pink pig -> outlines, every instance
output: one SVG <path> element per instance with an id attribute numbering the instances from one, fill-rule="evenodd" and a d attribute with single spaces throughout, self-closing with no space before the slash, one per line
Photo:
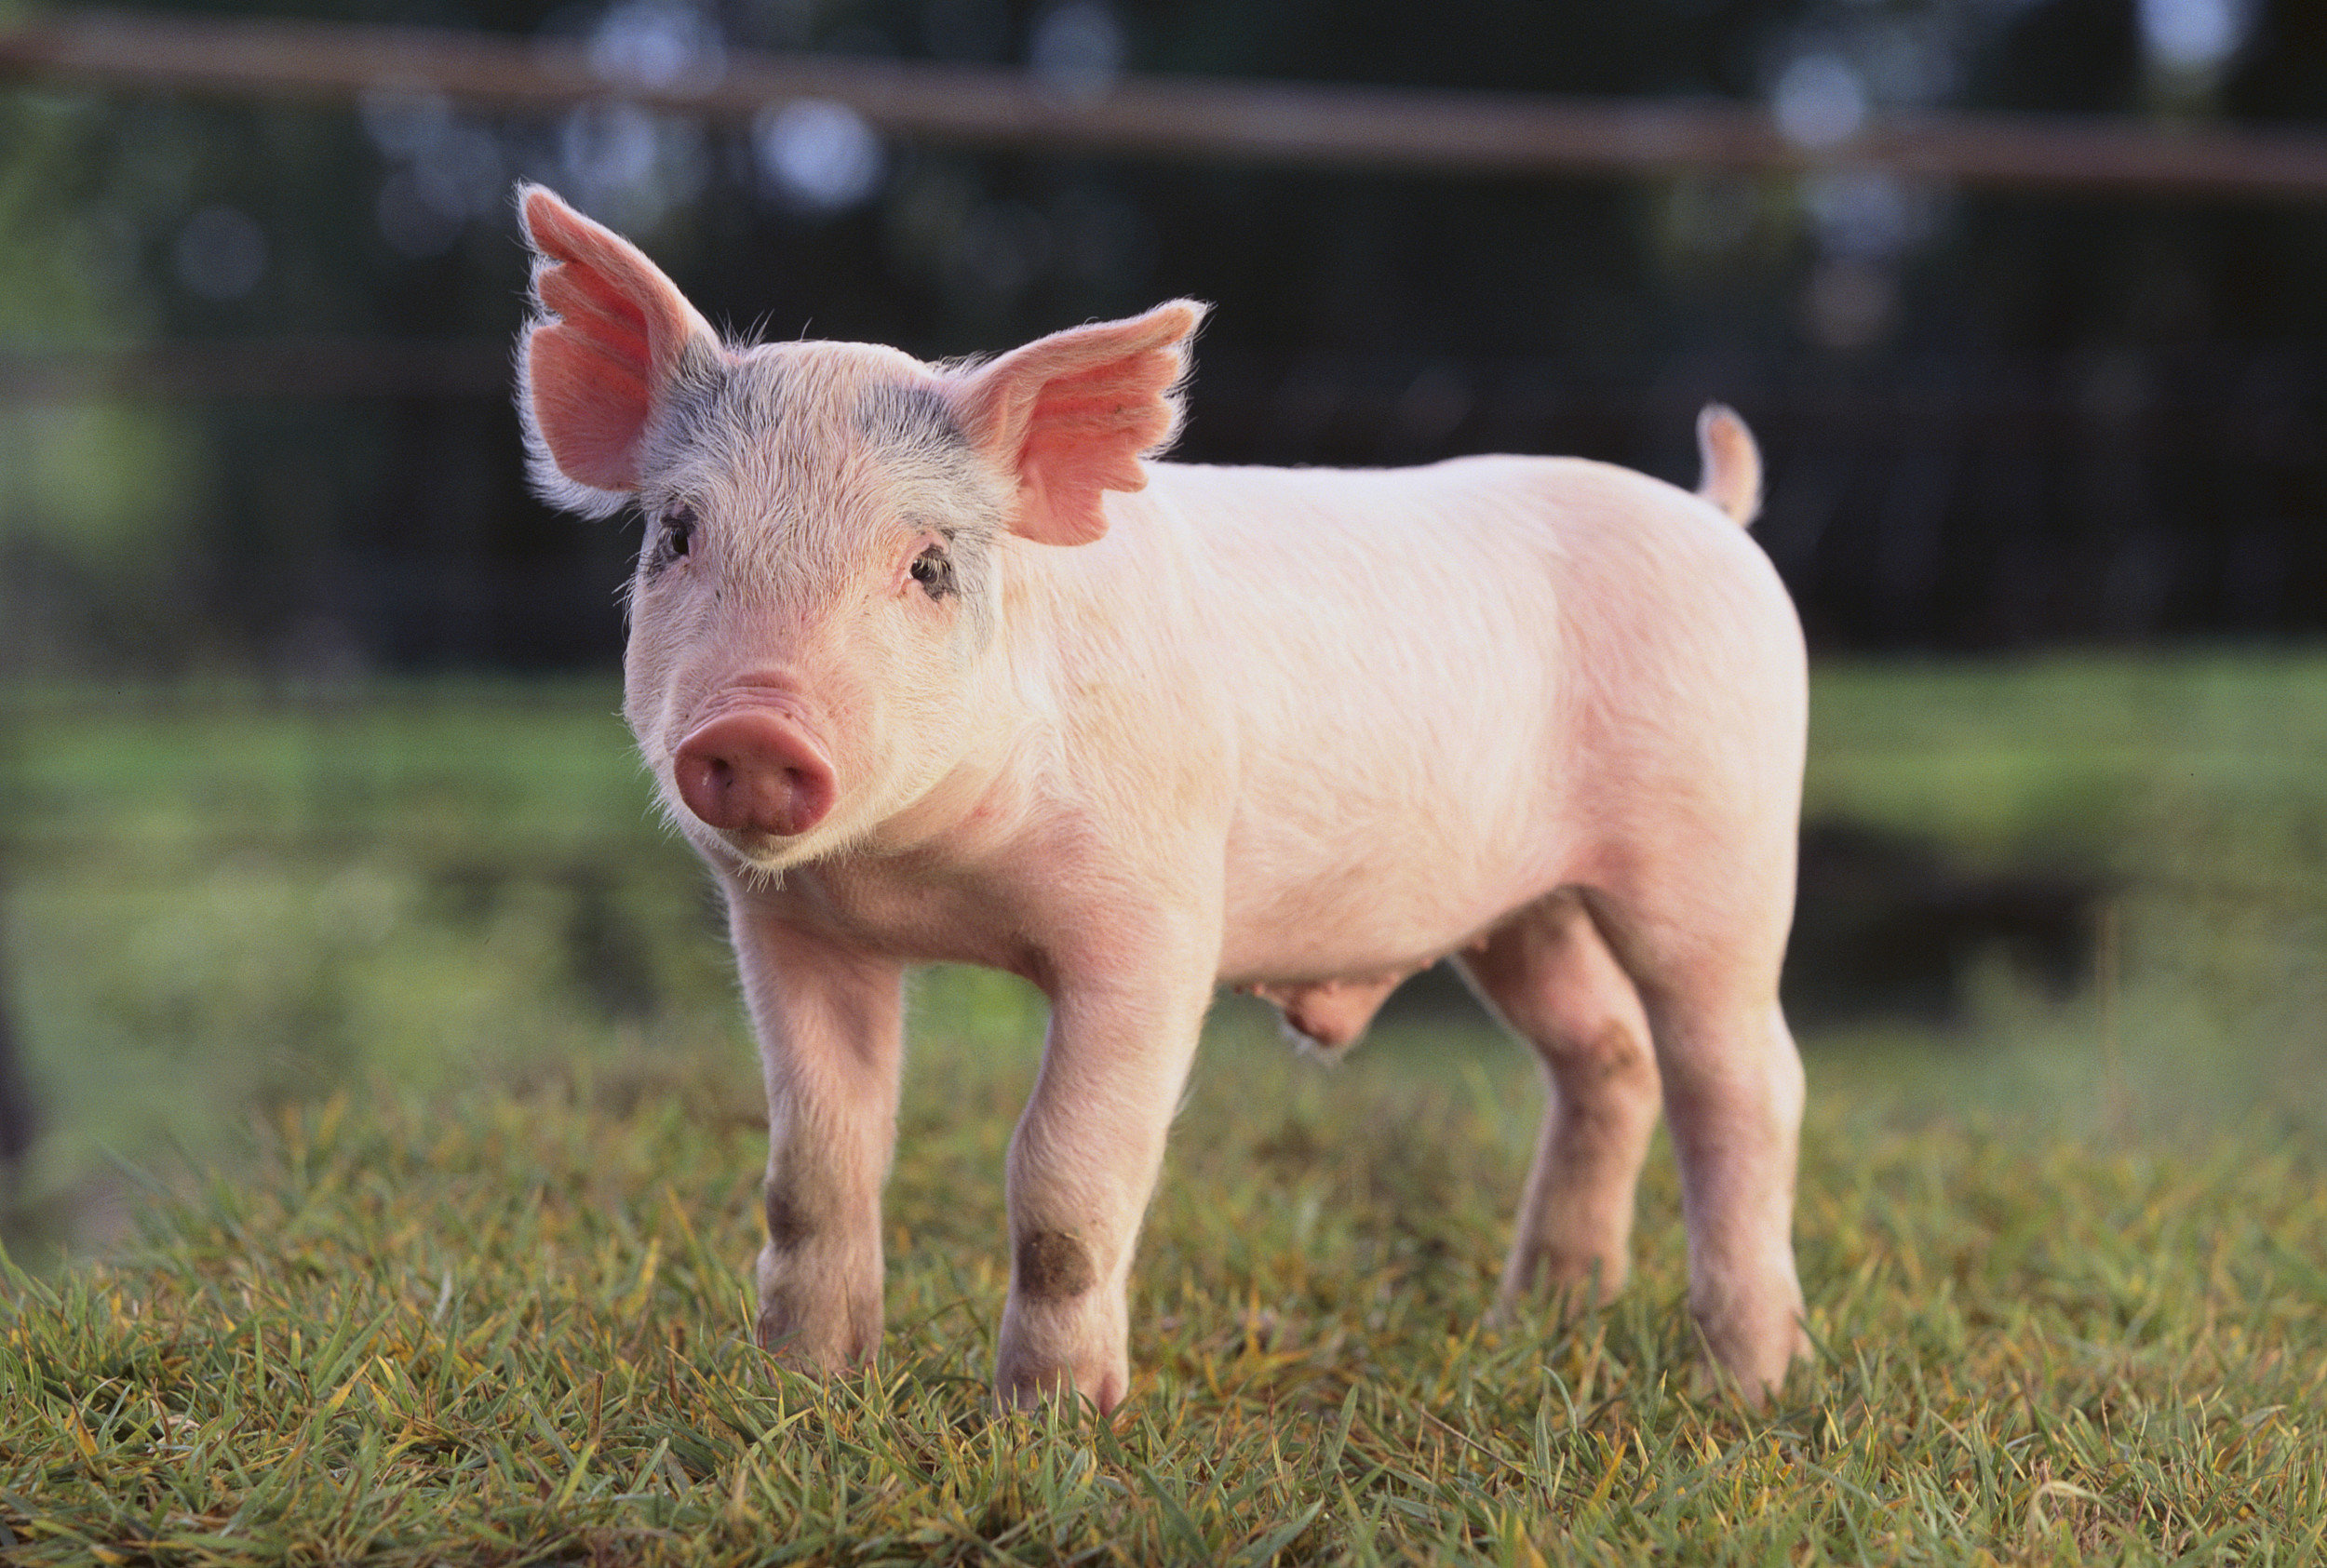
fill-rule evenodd
<path id="1" fill-rule="evenodd" d="M 1715 407 L 1699 423 L 1707 477 L 1698 497 L 1626 469 L 1577 460 L 1491 455 L 1392 472 L 1202 467 L 1151 462 L 1175 435 L 1196 302 L 1056 333 L 986 363 L 930 366 L 891 348 L 827 342 L 726 344 L 641 252 L 538 187 L 522 192 L 539 315 L 523 336 L 519 399 L 536 486 L 553 503 L 595 516 L 638 504 L 647 535 L 631 596 L 625 712 L 672 818 L 717 874 L 763 1061 L 771 1132 L 757 1334 L 802 1366 L 836 1369 L 874 1356 L 882 1332 L 881 1188 L 894 1146 L 905 967 L 928 960 L 990 965 L 1030 980 L 1054 1007 L 1040 1073 L 1007 1160 L 1012 1278 L 999 1338 L 999 1393 L 1020 1405 L 1068 1389 L 1110 1410 L 1127 1389 L 1127 1278 L 1167 1134 L 1216 987 L 1256 990 L 1323 1048 L 1349 1045 L 1399 979 L 1446 955 L 1544 1064 L 1552 1092 L 1501 1293 L 1611 1291 L 1625 1278 L 1634 1187 L 1662 1092 L 1682 1175 L 1693 1312 L 1713 1360 L 1758 1400 L 1806 1348 L 1789 1228 L 1804 1079 L 1776 995 L 1790 916 L 1806 713 L 1804 649 L 1788 596 L 1744 529 L 1758 505 L 1759 459 L 1741 421 Z"/>

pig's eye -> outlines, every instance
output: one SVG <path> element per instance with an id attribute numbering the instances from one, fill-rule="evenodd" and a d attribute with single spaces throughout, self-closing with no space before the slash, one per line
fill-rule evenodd
<path id="1" fill-rule="evenodd" d="M 932 544 L 922 551 L 912 562 L 908 570 L 911 576 L 923 589 L 932 600 L 938 600 L 956 590 L 954 569 L 943 544 Z"/>
<path id="2" fill-rule="evenodd" d="M 686 557 L 691 552 L 693 540 L 697 525 L 696 516 L 692 507 L 682 503 L 673 505 L 663 514 L 659 521 L 659 532 L 655 545 L 656 564 L 665 564 Z"/>

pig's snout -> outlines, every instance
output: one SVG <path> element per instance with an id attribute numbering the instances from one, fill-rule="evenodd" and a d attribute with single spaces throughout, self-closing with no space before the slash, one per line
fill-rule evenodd
<path id="1" fill-rule="evenodd" d="M 674 758 L 675 782 L 681 799 L 696 817 L 720 831 L 754 831 L 778 837 L 793 837 L 809 831 L 829 812 L 837 794 L 832 766 L 820 746 L 803 731 L 780 716 L 763 710 L 728 714 L 702 725 L 682 743 Z"/>

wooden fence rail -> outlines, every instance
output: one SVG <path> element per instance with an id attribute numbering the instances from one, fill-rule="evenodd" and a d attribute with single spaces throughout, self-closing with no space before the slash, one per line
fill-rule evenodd
<path id="1" fill-rule="evenodd" d="M 712 70 L 660 87 L 613 82 L 596 73 L 582 43 L 438 30 L 76 11 L 0 30 L 0 76 L 104 90 L 178 91 L 248 99 L 342 102 L 370 89 L 427 89 L 477 107 L 549 112 L 612 99 L 715 119 L 747 118 L 768 105 L 808 97 L 847 104 L 881 131 L 908 140 L 1070 154 L 1409 170 L 1445 175 L 1523 177 L 1655 175 L 1692 169 L 1779 172 L 1848 167 L 1974 186 L 2111 194 L 2315 202 L 2327 197 L 2327 133 L 2216 125 L 2156 126 L 2121 118 L 1933 111 L 1879 114 L 1842 141 L 1812 148 L 1788 139 L 1764 106 L 1733 101 L 1605 100 L 1132 75 L 1066 93 L 1020 70 L 911 60 L 733 52 Z"/>

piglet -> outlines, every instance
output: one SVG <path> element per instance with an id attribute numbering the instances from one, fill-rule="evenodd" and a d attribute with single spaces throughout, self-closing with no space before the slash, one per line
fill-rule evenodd
<path id="1" fill-rule="evenodd" d="M 1697 496 L 1626 469 L 1580 460 L 1492 455 L 1383 472 L 1157 463 L 1177 430 L 1197 302 L 1059 332 L 985 362 L 932 365 L 881 345 L 724 342 L 640 250 L 535 186 L 519 198 L 536 262 L 518 391 L 534 484 L 550 503 L 594 516 L 636 505 L 646 527 L 631 596 L 624 710 L 670 817 L 716 873 L 763 1064 L 771 1137 L 757 1282 L 759 1340 L 802 1367 L 836 1370 L 874 1356 L 882 1332 L 881 1188 L 894 1152 L 906 966 L 933 960 L 991 966 L 1031 981 L 1052 1003 L 1042 1067 L 1007 1158 L 1011 1280 L 999 1336 L 998 1394 L 1016 1405 L 1070 1392 L 1110 1410 L 1127 1389 L 1127 1285 L 1137 1233 L 1209 1003 L 1220 985 L 1256 990 L 1324 1049 L 1347 1047 L 1398 980 L 1446 956 L 1546 1068 L 1550 1100 L 1501 1293 L 1612 1292 L 1625 1277 L 1634 1188 L 1661 1094 L 1683 1178 L 1692 1309 L 1712 1360 L 1758 1400 L 1805 1348 L 1789 1227 L 1804 1078 L 1776 994 L 1790 915 L 1806 713 L 1804 649 L 1787 593 L 1745 529 L 1758 505 L 1759 459 L 1742 422 L 1715 407 L 1699 422 L 1706 478 Z"/>

